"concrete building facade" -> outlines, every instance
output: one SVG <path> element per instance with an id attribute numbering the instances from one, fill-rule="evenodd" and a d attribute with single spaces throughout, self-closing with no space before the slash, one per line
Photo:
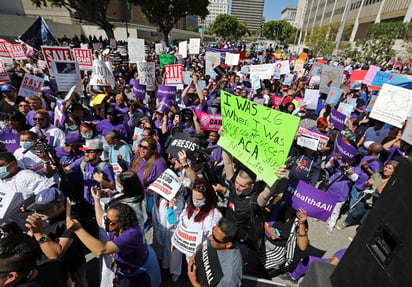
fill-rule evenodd
<path id="1" fill-rule="evenodd" d="M 209 13 L 204 20 L 200 19 L 199 20 L 199 26 L 201 25 L 204 27 L 209 27 L 214 21 L 217 16 L 221 14 L 228 14 L 228 10 L 229 6 L 228 0 L 209 0 L 209 4 L 207 8 L 208 8 Z"/>
<path id="2" fill-rule="evenodd" d="M 281 15 L 280 19 L 288 22 L 295 28 L 297 28 L 296 15 L 297 17 L 297 6 L 295 5 L 288 5 L 286 8 L 281 11 Z"/>
<path id="3" fill-rule="evenodd" d="M 257 30 L 262 28 L 263 22 L 263 18 L 264 0 L 232 0 L 231 5 L 231 10 L 230 14 L 237 17 L 238 21 L 246 23 L 249 30 Z"/>

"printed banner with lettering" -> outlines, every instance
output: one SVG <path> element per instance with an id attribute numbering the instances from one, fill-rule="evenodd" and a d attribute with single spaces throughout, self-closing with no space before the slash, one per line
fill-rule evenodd
<path id="1" fill-rule="evenodd" d="M 6 70 L 5 71 L 5 67 L 4 64 L 2 60 L 0 60 L 0 81 L 5 82 L 11 81 L 10 80 L 10 79 Z"/>
<path id="2" fill-rule="evenodd" d="M 224 131 L 224 136 L 220 137 L 218 144 L 229 152 L 249 168 L 261 178 L 271 187 L 276 180 L 275 171 L 284 164 L 288 154 L 296 132 L 299 122 L 299 118 L 264 106 L 228 93 L 222 90 L 221 95 L 222 126 Z"/>
<path id="3" fill-rule="evenodd" d="M 222 125 L 222 116 L 220 115 L 207 114 L 207 113 L 199 111 L 195 111 L 198 117 L 200 122 L 200 126 L 202 130 L 214 131 L 218 131 Z"/>
<path id="4" fill-rule="evenodd" d="M 199 54 L 200 48 L 200 38 L 190 38 L 189 41 L 189 54 Z"/>
<path id="5" fill-rule="evenodd" d="M 157 98 L 160 100 L 162 100 L 165 98 L 169 99 L 171 101 L 175 101 L 176 99 L 176 87 L 174 86 L 159 85 L 157 94 Z"/>
<path id="6" fill-rule="evenodd" d="M 383 84 L 382 88 L 370 113 L 370 118 L 382 121 L 389 124 L 399 128 L 403 127 L 402 126 L 402 122 L 405 121 L 409 113 L 412 103 L 412 90 L 407 89 L 400 87 L 387 84 Z"/>
<path id="7" fill-rule="evenodd" d="M 145 58 L 144 41 L 144 39 L 130 38 L 128 38 L 128 48 L 129 62 L 134 63 L 143 62 Z"/>
<path id="8" fill-rule="evenodd" d="M 182 221 L 180 221 L 179 224 L 172 237 L 172 242 L 173 246 L 181 252 L 189 256 L 193 255 L 196 251 L 197 247 L 201 244 L 203 235 L 203 231 L 202 230 L 194 231 L 184 227 Z"/>
<path id="9" fill-rule="evenodd" d="M 330 121 L 336 129 L 341 130 L 343 130 L 346 119 L 346 115 L 337 111 L 336 109 L 332 109 L 330 116 Z"/>
<path id="10" fill-rule="evenodd" d="M 343 93 L 343 90 L 339 88 L 332 87 L 329 92 L 326 100 L 326 104 L 332 104 L 335 106 L 339 101 Z"/>
<path id="11" fill-rule="evenodd" d="M 329 137 L 316 133 L 312 132 L 301 127 L 299 129 L 299 133 L 303 136 L 309 138 L 317 139 L 318 140 L 318 144 L 317 148 L 318 150 L 322 150 L 325 146 L 326 147 L 329 140 Z"/>
<path id="12" fill-rule="evenodd" d="M 321 76 L 320 81 L 320 92 L 323 93 L 328 94 L 331 87 L 332 88 L 333 87 L 340 88 L 344 75 L 344 73 L 343 75 L 344 69 L 341 67 L 336 67 L 325 65 L 324 65 Z"/>
<path id="13" fill-rule="evenodd" d="M 355 147 L 351 145 L 344 142 L 340 134 L 338 134 L 335 141 L 334 149 L 333 154 L 337 154 L 341 156 L 341 160 L 344 162 L 351 163 L 355 160 L 355 157 L 358 151 Z"/>
<path id="14" fill-rule="evenodd" d="M 327 193 L 316 188 L 308 184 L 301 180 L 300 179 L 295 189 L 294 185 L 289 185 L 286 191 L 286 198 L 290 198 L 292 203 L 292 207 L 296 210 L 303 209 L 306 211 L 308 216 L 324 221 L 327 221 L 331 214 L 336 204 L 339 200 L 339 197 L 333 194 Z"/>
<path id="15" fill-rule="evenodd" d="M 174 55 L 168 54 L 161 54 L 159 55 L 160 67 L 163 68 L 167 65 L 173 65 L 174 63 L 175 58 Z"/>
<path id="16" fill-rule="evenodd" d="M 165 84 L 179 84 L 183 83 L 183 76 L 182 71 L 183 73 L 183 69 L 182 65 L 166 65 L 165 68 Z"/>
<path id="17" fill-rule="evenodd" d="M 363 83 L 368 85 L 372 85 L 371 84 L 377 72 L 380 71 L 380 67 L 372 65 L 370 65 L 365 77 L 363 80 Z"/>
<path id="18" fill-rule="evenodd" d="M 154 191 L 169 201 L 174 198 L 177 193 L 180 189 L 182 185 L 182 182 L 176 174 L 175 172 L 170 169 L 166 169 L 151 185 L 150 183 L 149 189 Z"/>
<path id="19" fill-rule="evenodd" d="M 210 75 L 210 70 L 220 65 L 221 60 L 220 59 L 220 53 L 210 52 L 207 51 L 205 54 L 205 71 L 206 75 Z"/>
<path id="20" fill-rule="evenodd" d="M 138 72 L 139 78 L 139 83 L 143 85 L 146 85 L 146 89 L 149 91 L 153 91 L 156 89 L 155 80 L 155 63 L 153 62 L 138 62 L 137 65 Z"/>
<path id="21" fill-rule="evenodd" d="M 187 58 L 187 52 L 188 48 L 187 47 L 187 41 L 181 41 L 183 42 L 179 42 L 179 55 L 182 55 L 182 58 Z"/>
<path id="22" fill-rule="evenodd" d="M 19 137 L 18 133 L 2 133 L 4 134 L 0 134 L 0 142 L 4 144 L 8 151 L 12 153 L 17 149 L 19 148 Z"/>
<path id="23" fill-rule="evenodd" d="M 204 241 L 201 246 L 202 247 L 197 249 L 195 257 L 195 262 L 197 270 L 197 278 L 200 286 L 207 287 L 213 287 L 217 285 L 224 275 L 222 271 L 221 265 L 218 258 L 217 249 L 212 247 L 210 243 L 208 245 L 208 241 Z"/>
<path id="24" fill-rule="evenodd" d="M 91 71 L 93 70 L 93 60 L 92 51 L 89 49 L 82 49 L 74 48 L 73 51 L 74 57 L 76 62 L 77 61 L 78 62 L 80 70 Z"/>
<path id="25" fill-rule="evenodd" d="M 93 63 L 93 67 L 92 76 L 90 81 L 90 85 L 92 85 L 109 86 L 114 87 L 115 85 L 112 69 L 112 66 L 106 62 L 99 60 L 94 60 Z"/>
<path id="26" fill-rule="evenodd" d="M 11 44 L 6 46 L 12 58 L 16 60 L 26 60 L 27 58 L 24 48 L 22 44 Z"/>
<path id="27" fill-rule="evenodd" d="M 69 47 L 63 47 L 41 46 L 41 47 L 48 69 L 51 70 L 51 62 L 52 60 L 59 61 L 74 61 L 74 59 L 71 52 L 71 48 Z"/>
<path id="28" fill-rule="evenodd" d="M 43 86 L 44 80 L 45 79 L 26 73 L 25 73 L 19 90 L 18 95 L 27 97 L 30 96 L 37 95 L 38 91 L 40 91 L 42 86 Z"/>
<path id="29" fill-rule="evenodd" d="M 250 77 L 252 77 L 257 74 L 258 75 L 260 80 L 269 79 L 273 76 L 274 72 L 274 65 L 272 64 L 262 64 L 260 65 L 254 65 L 250 66 Z"/>

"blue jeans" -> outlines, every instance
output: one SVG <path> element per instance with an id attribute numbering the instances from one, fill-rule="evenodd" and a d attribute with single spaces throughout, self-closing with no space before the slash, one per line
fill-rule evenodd
<path id="1" fill-rule="evenodd" d="M 354 225 L 359 223 L 362 224 L 365 220 L 368 214 L 370 209 L 366 207 L 366 205 L 364 201 L 360 201 L 349 213 L 345 220 L 344 221 L 344 225 L 349 226 Z"/>
<path id="2" fill-rule="evenodd" d="M 358 190 L 355 185 L 353 185 L 350 194 L 350 199 L 349 203 L 350 211 L 353 209 L 353 205 L 357 202 L 362 195 L 363 194 L 362 190 Z"/>

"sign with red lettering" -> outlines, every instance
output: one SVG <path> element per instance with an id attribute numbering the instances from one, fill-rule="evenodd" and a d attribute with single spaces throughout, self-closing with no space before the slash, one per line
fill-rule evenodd
<path id="1" fill-rule="evenodd" d="M 219 130 L 222 125 L 222 116 L 220 115 L 207 114 L 207 113 L 199 111 L 195 111 L 200 121 L 200 126 L 202 130 L 217 131 Z"/>
<path id="2" fill-rule="evenodd" d="M 182 185 L 182 182 L 176 174 L 170 169 L 166 169 L 149 187 L 149 189 L 154 191 L 169 201 L 173 198 L 174 198 L 177 193 L 180 189 Z"/>
<path id="3" fill-rule="evenodd" d="M 300 127 L 299 129 L 299 133 L 302 135 L 299 137 L 303 137 L 301 140 L 302 144 L 297 143 L 299 145 L 307 147 L 310 149 L 314 150 L 311 146 L 312 143 L 308 146 L 302 143 L 309 143 L 308 139 L 312 139 L 314 144 L 315 140 L 317 143 L 315 146 L 316 149 L 316 145 L 318 150 L 322 150 L 325 146 L 326 147 L 329 140 L 329 137 L 316 133 L 310 131 Z M 304 140 L 305 138 L 306 140 L 306 141 Z"/>
<path id="4" fill-rule="evenodd" d="M 5 82 L 11 81 L 10 80 L 10 79 L 7 72 L 6 72 L 3 61 L 1 59 L 0 61 L 0 81 Z"/>
<path id="5" fill-rule="evenodd" d="M 41 46 L 44 57 L 45 60 L 49 70 L 51 70 L 51 62 L 52 60 L 59 61 L 74 61 L 74 59 L 72 55 L 70 47 L 61 47 L 45 46 Z"/>
<path id="6" fill-rule="evenodd" d="M 8 50 L 12 58 L 16 60 L 26 60 L 26 58 L 27 58 L 22 44 L 10 44 L 8 45 L 7 46 Z"/>
<path id="7" fill-rule="evenodd" d="M 37 92 L 40 91 L 40 90 L 43 85 L 45 79 L 25 73 L 22 83 L 19 90 L 18 95 L 23 96 L 28 96 L 37 95 Z"/>
<path id="8" fill-rule="evenodd" d="M 183 70 L 182 65 L 166 65 L 165 68 L 165 84 L 182 84 L 183 82 Z"/>
<path id="9" fill-rule="evenodd" d="M 5 41 L 0 41 L 0 58 L 3 62 L 7 64 L 11 64 L 12 62 L 12 58 L 7 48 L 7 47 L 9 43 L 8 42 L 4 40 Z"/>
<path id="10" fill-rule="evenodd" d="M 73 51 L 74 57 L 76 62 L 77 61 L 78 62 L 80 70 L 91 71 L 92 71 L 93 67 L 93 62 L 92 51 L 89 49 L 82 49 L 74 48 Z"/>
<path id="11" fill-rule="evenodd" d="M 174 233 L 172 238 L 172 242 L 173 246 L 181 252 L 189 256 L 193 255 L 196 251 L 198 245 L 202 242 L 203 232 L 202 230 L 194 231 L 192 231 L 188 229 L 183 225 L 183 221 L 180 221 L 178 226 Z"/>

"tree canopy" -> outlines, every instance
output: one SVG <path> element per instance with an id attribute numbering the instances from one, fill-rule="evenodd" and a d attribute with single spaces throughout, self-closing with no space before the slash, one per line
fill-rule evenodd
<path id="1" fill-rule="evenodd" d="M 289 40 L 291 39 L 294 32 L 294 28 L 293 27 L 289 22 L 283 20 L 279 20 L 277 21 L 271 21 L 264 23 L 263 27 L 262 28 L 262 36 L 263 36 L 271 40 L 278 40 L 282 41 Z"/>
<path id="2" fill-rule="evenodd" d="M 212 32 L 221 37 L 227 39 L 233 39 L 237 40 L 238 39 L 247 33 L 247 25 L 238 21 L 236 16 L 224 14 L 219 14 L 215 19 L 215 20 L 211 26 Z"/>

